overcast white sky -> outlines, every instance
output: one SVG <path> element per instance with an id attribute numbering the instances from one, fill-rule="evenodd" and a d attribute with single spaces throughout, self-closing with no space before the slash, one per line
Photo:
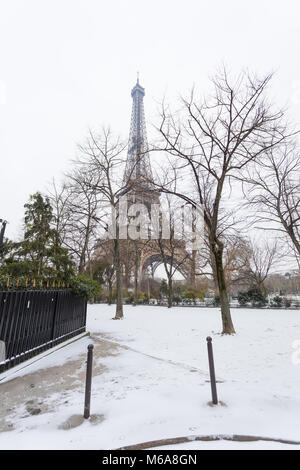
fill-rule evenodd
<path id="1" fill-rule="evenodd" d="M 115 132 L 127 137 L 130 122 L 131 104 L 130 92 L 136 81 L 136 71 L 140 71 L 140 82 L 146 89 L 145 105 L 147 121 L 151 121 L 156 111 L 157 103 L 166 92 L 172 101 L 177 94 L 186 92 L 195 83 L 200 90 L 206 86 L 208 77 L 224 61 L 234 72 L 246 67 L 261 73 L 277 70 L 272 89 L 280 105 L 289 103 L 292 118 L 300 123 L 300 70 L 299 66 L 300 8 L 298 0 L 252 0 L 248 2 L 237 0 L 57 0 L 0 0 L 0 217 L 10 221 L 6 236 L 13 237 L 18 235 L 23 215 L 23 206 L 29 195 L 39 190 L 44 191 L 53 177 L 59 177 L 68 168 L 76 150 L 76 144 L 84 139 L 87 128 L 110 124 Z"/>

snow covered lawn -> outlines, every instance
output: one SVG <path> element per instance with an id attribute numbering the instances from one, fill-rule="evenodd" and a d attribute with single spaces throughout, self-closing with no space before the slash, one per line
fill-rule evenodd
<path id="1" fill-rule="evenodd" d="M 292 362 L 293 342 L 300 339 L 300 311 L 231 309 L 237 334 L 233 336 L 221 336 L 220 310 L 216 308 L 158 307 L 142 306 L 124 306 L 125 320 L 112 321 L 115 306 L 93 305 L 88 308 L 88 331 L 92 333 L 92 338 L 84 338 L 17 372 L 11 371 L 4 383 L 6 387 L 19 377 L 64 364 L 64 374 L 68 373 L 68 361 L 76 361 L 78 372 L 72 372 L 72 387 L 63 389 L 57 376 L 53 377 L 53 386 L 42 402 L 47 405 L 39 415 L 26 414 L 25 402 L 30 399 L 30 391 L 13 410 L 8 410 L 6 420 L 14 425 L 11 431 L 0 433 L 0 449 L 112 449 L 145 441 L 195 435 L 243 434 L 300 441 L 300 366 Z M 92 342 L 95 347 L 91 410 L 94 420 L 82 422 L 78 417 L 78 424 L 67 429 L 64 423 L 83 413 L 84 363 L 87 344 Z M 198 441 L 176 448 L 260 448 L 300 448 L 277 443 L 234 443 L 225 441 L 205 443 Z M 219 399 L 224 404 L 212 407 L 207 403 L 211 400 L 206 341 L 207 335 L 212 335 Z"/>

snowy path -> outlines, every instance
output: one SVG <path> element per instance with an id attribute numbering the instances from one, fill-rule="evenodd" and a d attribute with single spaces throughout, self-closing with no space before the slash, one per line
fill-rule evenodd
<path id="1" fill-rule="evenodd" d="M 93 341 L 97 341 L 101 343 L 106 343 L 109 345 L 115 346 L 119 348 L 139 354 L 149 358 L 169 364 L 178 367 L 188 370 L 191 372 L 198 372 L 200 373 L 209 379 L 209 375 L 207 371 L 202 370 L 194 366 L 185 364 L 183 363 L 177 362 L 148 354 L 124 345 L 118 342 L 107 339 L 104 334 L 93 334 Z M 217 380 L 219 382 L 223 381 L 218 377 Z"/>
<path id="2" fill-rule="evenodd" d="M 88 326 L 92 338 L 84 338 L 11 375 L 0 387 L 2 402 L 0 421 L 3 430 L 0 434 L 0 449 L 112 449 L 144 442 L 181 436 L 233 434 L 252 435 L 300 441 L 299 419 L 300 411 L 300 366 L 293 365 L 291 358 L 293 341 L 300 338 L 300 312 L 236 310 L 233 314 L 238 334 L 233 337 L 223 337 L 218 334 L 220 327 L 220 312 L 216 309 L 171 309 L 152 307 L 125 307 L 125 320 L 112 322 L 113 306 L 97 305 L 89 307 Z M 86 348 L 91 341 L 95 345 L 91 411 L 93 419 L 86 421 L 82 420 Z M 211 407 L 207 404 L 211 400 L 205 339 L 208 334 L 213 337 L 219 398 L 226 406 Z M 208 443 L 198 441 L 188 444 L 193 448 L 286 448 L 284 443 L 246 443 L 217 441 Z M 177 448 L 186 448 L 184 442 Z"/>

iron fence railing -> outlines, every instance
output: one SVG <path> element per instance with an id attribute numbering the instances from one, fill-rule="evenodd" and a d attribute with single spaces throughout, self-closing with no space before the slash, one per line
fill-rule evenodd
<path id="1" fill-rule="evenodd" d="M 57 344 L 85 331 L 87 303 L 86 299 L 76 295 L 68 289 L 61 290 L 54 289 L 52 290 L 0 290 L 0 373 L 5 370 Z"/>

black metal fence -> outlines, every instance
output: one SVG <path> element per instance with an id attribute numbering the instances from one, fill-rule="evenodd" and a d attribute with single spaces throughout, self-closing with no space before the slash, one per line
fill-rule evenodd
<path id="1" fill-rule="evenodd" d="M 80 297 L 66 289 L 61 290 L 28 290 L 0 291 L 0 373 L 5 370 L 57 344 L 85 331 L 87 302 L 85 298 Z"/>

